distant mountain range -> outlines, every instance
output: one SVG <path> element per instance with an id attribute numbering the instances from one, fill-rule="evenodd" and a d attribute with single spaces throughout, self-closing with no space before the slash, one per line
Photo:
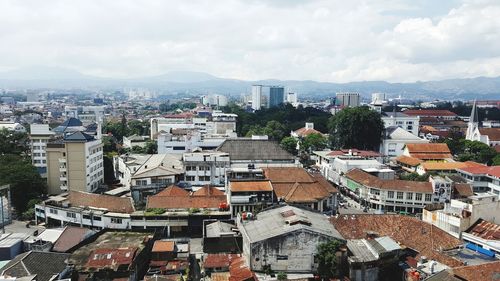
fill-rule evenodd
<path id="1" fill-rule="evenodd" d="M 63 68 L 43 67 L 31 67 L 0 73 L 0 88 L 66 88 L 99 89 L 115 89 L 139 87 L 154 89 L 166 94 L 183 93 L 199 94 L 216 93 L 231 95 L 238 95 L 242 93 L 249 93 L 252 84 L 264 84 L 281 85 L 292 91 L 297 92 L 301 97 L 314 96 L 331 96 L 338 92 L 348 91 L 359 92 L 365 97 L 374 92 L 383 92 L 393 97 L 399 95 L 410 98 L 432 99 L 436 98 L 443 99 L 500 99 L 500 77 L 490 78 L 486 77 L 407 83 L 391 83 L 383 81 L 368 81 L 341 83 L 320 82 L 308 80 L 301 81 L 295 80 L 273 80 L 247 81 L 243 80 L 219 78 L 203 72 L 173 71 L 162 75 L 128 79 L 117 79 L 89 76 L 76 71 Z"/>

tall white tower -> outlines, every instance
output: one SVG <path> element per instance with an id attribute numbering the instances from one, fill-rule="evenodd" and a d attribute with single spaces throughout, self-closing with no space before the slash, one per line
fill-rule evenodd
<path id="1" fill-rule="evenodd" d="M 476 102 L 474 99 L 474 101 L 469 122 L 468 121 L 468 126 L 466 134 L 466 139 L 468 140 L 475 141 L 473 140 L 480 141 L 476 133 L 479 126 L 479 121 L 478 114 L 476 106 Z"/>
<path id="2" fill-rule="evenodd" d="M 260 110 L 262 105 L 262 85 L 253 85 L 252 88 L 252 109 L 256 110 Z"/>

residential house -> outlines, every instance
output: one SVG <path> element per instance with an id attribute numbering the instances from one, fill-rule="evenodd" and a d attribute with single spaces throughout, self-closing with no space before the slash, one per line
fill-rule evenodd
<path id="1" fill-rule="evenodd" d="M 417 116 L 421 118 L 424 117 L 430 117 L 437 118 L 445 120 L 453 120 L 457 119 L 458 115 L 448 110 L 425 109 L 424 109 L 408 109 L 401 112 L 404 114 L 408 116 Z"/>
<path id="2" fill-rule="evenodd" d="M 478 219 L 469 229 L 462 233 L 462 239 L 467 242 L 466 247 L 477 252 L 479 252 L 487 256 L 498 259 L 500 258 L 500 224 L 495 223 L 482 219 Z"/>
<path id="3" fill-rule="evenodd" d="M 236 253 L 241 252 L 242 246 L 242 238 L 240 233 L 233 220 L 228 220 L 224 221 L 216 220 L 210 219 L 212 220 L 205 220 L 204 222 L 203 243 L 202 241 L 203 249 L 203 253 Z"/>
<path id="4" fill-rule="evenodd" d="M 221 186 L 225 186 L 225 177 L 226 171 L 230 166 L 229 154 L 224 152 L 219 152 L 199 151 L 201 152 L 183 153 L 182 159 L 185 169 L 185 174 L 184 181 L 193 186 L 198 187 L 206 185 Z"/>
<path id="5" fill-rule="evenodd" d="M 317 245 L 334 239 L 342 242 L 346 242 L 343 238 L 333 226 L 328 223 L 328 218 L 322 214 L 290 206 L 281 206 L 270 209 L 260 212 L 255 219 L 249 218 L 244 220 L 242 216 L 238 216 L 238 227 L 242 233 L 243 241 L 243 255 L 246 259 L 251 270 L 262 271 L 269 265 L 274 271 L 281 271 L 289 273 L 314 273 L 317 269 L 317 261 L 313 258 L 317 253 Z M 280 248 L 275 246 L 280 244 Z"/>
<path id="6" fill-rule="evenodd" d="M 474 192 L 482 193 L 487 192 L 497 195 L 500 199 L 500 166 L 475 166 L 471 167 L 460 168 L 456 169 L 457 173 L 464 178 L 465 178 L 468 183 L 472 184 Z"/>
<path id="7" fill-rule="evenodd" d="M 380 153 L 388 157 L 397 157 L 403 154 L 403 149 L 407 143 L 429 143 L 429 141 L 424 139 L 419 138 L 418 136 L 400 127 L 395 126 L 385 127 L 384 136 L 381 143 L 380 148 Z"/>
<path id="8" fill-rule="evenodd" d="M 11 260 L 0 269 L 1 275 L 3 280 L 10 280 L 5 278 L 17 278 L 17 280 L 25 280 L 48 281 L 69 278 L 66 269 L 66 260 L 71 255 L 63 253 L 29 251 L 21 254 Z"/>

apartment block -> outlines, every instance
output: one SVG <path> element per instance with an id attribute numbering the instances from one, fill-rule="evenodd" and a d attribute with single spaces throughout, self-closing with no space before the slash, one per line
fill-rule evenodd
<path id="1" fill-rule="evenodd" d="M 42 174 L 46 172 L 47 165 L 46 148 L 48 141 L 53 137 L 55 133 L 51 131 L 48 124 L 31 124 L 30 129 L 30 136 L 29 134 L 31 152 L 32 164 L 39 169 Z"/>

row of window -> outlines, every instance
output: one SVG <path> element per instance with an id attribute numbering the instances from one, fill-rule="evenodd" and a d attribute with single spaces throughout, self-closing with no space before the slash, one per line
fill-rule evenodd
<path id="1" fill-rule="evenodd" d="M 210 181 L 211 179 L 211 177 L 209 176 L 198 176 L 198 181 Z M 196 181 L 196 176 L 186 176 L 185 180 L 189 182 L 193 182 Z"/>
<path id="2" fill-rule="evenodd" d="M 123 220 L 120 218 L 111 218 L 111 223 L 120 224 L 121 224 Z M 66 217 L 74 219 L 76 219 L 76 213 L 72 212 L 66 212 Z M 99 216 L 93 216 L 92 219 L 95 221 L 100 221 L 103 219 Z M 54 209 L 49 209 L 49 213 L 54 214 L 58 214 L 58 210 Z M 82 216 L 84 220 L 85 219 L 89 220 L 91 219 L 91 216 L 89 215 L 85 215 L 85 214 Z"/>
<path id="3" fill-rule="evenodd" d="M 418 193 L 406 192 L 406 196 L 405 197 L 405 192 L 396 192 L 396 195 L 395 192 L 393 191 L 387 191 L 387 198 L 391 198 L 391 199 L 396 197 L 396 199 L 403 200 L 403 199 L 410 200 L 414 200 L 415 197 L 415 201 L 422 201 L 423 195 L 423 193 Z M 373 195 L 380 195 L 380 190 L 372 188 L 370 190 L 370 194 Z M 425 194 L 425 201 L 431 202 L 432 198 L 432 194 Z"/>
<path id="4" fill-rule="evenodd" d="M 210 171 L 211 169 L 211 167 L 209 166 L 186 166 L 186 171 Z"/>

